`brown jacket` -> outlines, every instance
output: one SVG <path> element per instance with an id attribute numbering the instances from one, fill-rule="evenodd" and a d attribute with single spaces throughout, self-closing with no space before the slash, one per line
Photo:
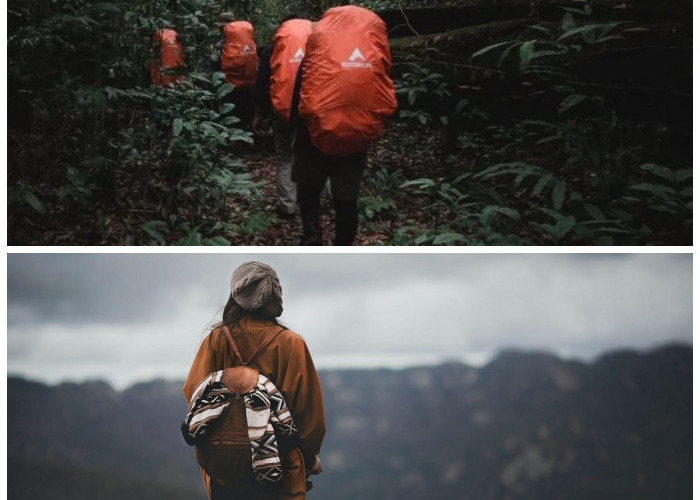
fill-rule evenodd
<path id="1" fill-rule="evenodd" d="M 321 387 L 310 353 L 302 337 L 293 331 L 287 330 L 280 334 L 254 362 L 251 366 L 270 379 L 283 394 L 296 424 L 301 446 L 282 458 L 283 475 L 282 484 L 285 500 L 300 500 L 305 498 L 307 469 L 311 468 L 319 452 L 325 432 L 325 418 Z M 193 362 L 183 388 L 187 403 L 199 383 L 210 373 L 233 365 L 234 358 L 224 334 L 217 327 L 202 342 Z M 275 323 L 247 317 L 230 330 L 243 360 L 248 360 L 269 333 L 281 329 Z M 201 472 L 207 492 L 210 496 L 209 478 L 203 470 Z"/>

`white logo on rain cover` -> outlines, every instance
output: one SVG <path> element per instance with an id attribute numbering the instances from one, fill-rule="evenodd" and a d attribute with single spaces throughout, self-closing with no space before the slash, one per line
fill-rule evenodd
<path id="1" fill-rule="evenodd" d="M 243 53 L 246 53 L 251 52 L 251 48 L 246 44 L 242 50 Z"/>
<path id="2" fill-rule="evenodd" d="M 350 56 L 348 60 L 351 61 L 355 61 L 358 59 L 365 61 L 365 59 L 361 52 L 360 52 L 358 48 L 355 48 L 355 49 Z"/>
<path id="3" fill-rule="evenodd" d="M 349 57 L 347 61 L 341 62 L 341 68 L 371 68 L 373 64 L 366 62 L 365 58 L 359 49 L 360 48 L 355 48 Z"/>
<path id="4" fill-rule="evenodd" d="M 289 63 L 300 63 L 303 58 L 305 54 L 303 50 L 299 48 L 294 55 L 293 58 L 289 59 Z"/>

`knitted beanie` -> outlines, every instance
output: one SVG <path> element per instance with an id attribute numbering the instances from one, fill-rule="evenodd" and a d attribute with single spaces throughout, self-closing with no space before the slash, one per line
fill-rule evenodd
<path id="1" fill-rule="evenodd" d="M 282 290 L 276 272 L 268 265 L 258 262 L 248 262 L 239 266 L 233 273 L 231 280 L 231 294 L 236 303 L 249 312 L 277 318 L 283 312 L 282 300 Z"/>

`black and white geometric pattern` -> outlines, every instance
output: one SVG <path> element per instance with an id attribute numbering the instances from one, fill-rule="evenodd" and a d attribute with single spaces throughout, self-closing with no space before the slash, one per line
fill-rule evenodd
<path id="1" fill-rule="evenodd" d="M 282 472 L 277 438 L 296 436 L 296 427 L 283 395 L 269 379 L 260 373 L 258 383 L 255 388 L 243 395 L 245 406 L 253 470 L 258 481 L 278 482 L 282 477 Z M 198 385 L 191 398 L 186 418 L 182 425 L 183 436 L 189 445 L 194 445 L 203 438 L 216 420 L 229 406 L 233 395 L 222 383 L 223 369 L 209 375 Z"/>
<path id="2" fill-rule="evenodd" d="M 282 394 L 269 379 L 260 373 L 258 384 L 254 389 L 243 395 L 248 426 L 248 433 L 251 445 L 253 470 L 258 481 L 278 482 L 282 476 L 281 462 L 279 456 L 277 436 L 291 436 L 297 432 L 293 420 Z"/>

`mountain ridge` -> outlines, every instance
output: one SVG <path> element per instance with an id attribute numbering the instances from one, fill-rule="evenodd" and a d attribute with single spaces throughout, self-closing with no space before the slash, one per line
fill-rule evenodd
<path id="1" fill-rule="evenodd" d="M 649 349 L 640 350 L 629 348 L 618 348 L 604 352 L 590 360 L 586 360 L 574 357 L 559 356 L 552 351 L 537 349 L 530 350 L 513 347 L 507 347 L 498 351 L 487 363 L 477 366 L 457 360 L 448 360 L 434 364 L 419 364 L 397 368 L 391 367 L 377 367 L 373 368 L 361 367 L 319 368 L 318 373 L 325 372 L 384 371 L 398 372 L 438 367 L 448 365 L 456 365 L 474 369 L 482 369 L 494 363 L 510 357 L 527 357 L 540 356 L 589 366 L 600 362 L 611 356 L 614 357 L 631 355 L 635 357 L 643 357 L 678 349 L 692 349 L 691 345 L 678 342 L 658 345 Z M 184 379 L 171 378 L 159 376 L 146 380 L 135 381 L 121 389 L 116 388 L 102 377 L 91 377 L 79 381 L 70 379 L 56 382 L 50 382 L 18 373 L 7 372 L 7 379 L 21 379 L 25 381 L 51 387 L 55 387 L 63 385 L 72 386 L 88 384 L 106 384 L 113 391 L 120 393 L 141 385 L 148 385 L 154 383 L 163 383 L 176 386 L 179 392 L 184 384 Z"/>
<path id="2" fill-rule="evenodd" d="M 310 498 L 477 498 L 485 500 L 618 498 L 623 499 L 681 498 L 692 490 L 692 347 L 672 344 L 644 353 L 610 352 L 588 364 L 551 355 L 508 350 L 480 368 L 452 362 L 434 366 L 365 370 L 319 370 L 326 408 L 327 432 L 321 456 L 325 473 L 315 479 Z M 8 376 L 8 463 L 35 465 L 39 471 L 59 464 L 93 478 L 97 473 L 148 481 L 155 488 L 178 488 L 189 491 L 203 491 L 192 450 L 183 442 L 178 429 L 186 409 L 180 381 L 162 379 L 140 383 L 118 392 L 104 382 L 64 383 L 53 386 Z M 9 476 L 8 496 L 21 498 L 26 489 L 20 475 Z M 60 491 L 55 484 L 46 491 Z"/>

